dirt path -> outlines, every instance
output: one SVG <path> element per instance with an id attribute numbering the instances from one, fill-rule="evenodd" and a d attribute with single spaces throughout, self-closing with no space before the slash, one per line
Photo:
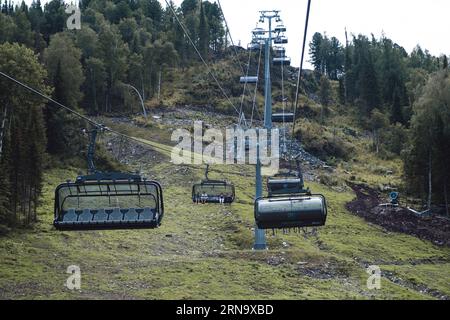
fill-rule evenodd
<path id="1" fill-rule="evenodd" d="M 444 217 L 434 215 L 430 217 L 420 217 L 410 212 L 406 209 L 401 207 L 396 208 L 382 207 L 378 205 L 384 202 L 377 191 L 367 186 L 346 182 L 356 194 L 356 199 L 346 204 L 346 208 L 353 213 L 364 218 L 370 222 L 381 226 L 390 231 L 403 233 L 415 236 L 421 239 L 431 241 L 435 244 L 441 246 L 450 246 L 450 220 Z"/>

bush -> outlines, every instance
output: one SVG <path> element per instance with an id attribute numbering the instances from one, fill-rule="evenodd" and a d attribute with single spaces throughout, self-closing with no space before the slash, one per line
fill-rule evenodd
<path id="1" fill-rule="evenodd" d="M 337 186 L 339 185 L 339 181 L 336 176 L 335 176 L 328 174 L 322 174 L 318 176 L 320 183 L 329 187 Z"/>
<path id="2" fill-rule="evenodd" d="M 325 128 L 315 123 L 306 122 L 301 124 L 300 128 L 297 132 L 297 137 L 301 142 L 306 151 L 307 151 L 323 160 L 328 160 L 334 158 L 346 160 L 350 159 L 354 148 L 351 144 L 345 141 L 339 136 L 327 132 Z"/>

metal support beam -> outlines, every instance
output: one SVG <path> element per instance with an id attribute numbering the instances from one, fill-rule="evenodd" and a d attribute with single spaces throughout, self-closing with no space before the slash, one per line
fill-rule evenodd
<path id="1" fill-rule="evenodd" d="M 272 19 L 279 20 L 279 11 L 262 11 L 260 21 L 263 22 L 267 18 L 269 26 L 268 33 L 268 37 L 264 39 L 265 45 L 265 98 L 264 121 L 264 126 L 269 132 L 272 128 L 272 101 L 271 78 L 270 67 L 271 59 L 270 59 L 272 43 Z M 262 171 L 260 159 L 260 136 L 258 131 L 257 157 L 256 172 L 255 176 L 256 182 L 255 199 L 262 197 Z M 266 250 L 267 248 L 266 239 L 264 230 L 258 229 L 255 225 L 255 240 L 253 250 Z M 270 133 L 268 137 L 262 137 L 269 139 L 267 146 L 271 146 L 270 138 L 271 139 Z"/>
<path id="2" fill-rule="evenodd" d="M 259 132 L 259 130 L 258 129 L 257 134 L 258 138 L 257 149 L 257 153 L 256 176 L 256 181 L 255 200 L 261 197 L 262 197 L 262 178 L 260 156 Z M 257 228 L 256 224 L 255 226 L 255 240 L 253 249 L 256 250 L 266 250 L 267 248 L 265 235 L 265 231 Z"/>
<path id="3" fill-rule="evenodd" d="M 272 99 L 271 84 L 270 65 L 270 61 L 271 41 L 272 43 L 271 34 L 271 19 L 269 19 L 269 38 L 265 40 L 265 102 L 264 123 L 266 129 L 271 130 L 272 128 Z"/>

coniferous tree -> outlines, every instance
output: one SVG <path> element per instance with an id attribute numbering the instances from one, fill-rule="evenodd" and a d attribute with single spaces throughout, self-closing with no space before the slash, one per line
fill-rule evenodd
<path id="1" fill-rule="evenodd" d="M 312 40 L 310 44 L 310 54 L 312 63 L 314 67 L 317 72 L 323 73 L 324 69 L 323 53 L 323 41 L 324 41 L 323 37 L 320 33 L 316 32 L 313 36 Z"/>
<path id="2" fill-rule="evenodd" d="M 448 202 L 448 195 L 450 184 L 448 170 L 448 159 L 450 156 L 450 146 L 448 142 L 450 139 L 450 94 L 450 76 L 448 70 L 438 72 L 431 77 L 424 88 L 422 95 L 414 105 L 414 113 L 411 123 L 411 134 L 409 143 L 409 147 L 404 154 L 404 162 L 406 179 L 409 190 L 427 200 L 427 205 L 430 206 L 433 201 L 444 202 Z"/>

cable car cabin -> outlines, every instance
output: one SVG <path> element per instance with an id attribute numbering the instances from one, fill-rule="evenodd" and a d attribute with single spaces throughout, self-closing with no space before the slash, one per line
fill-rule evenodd
<path id="1" fill-rule="evenodd" d="M 234 202 L 235 198 L 235 189 L 234 185 L 229 183 L 225 181 L 217 180 L 205 180 L 200 183 L 193 186 L 192 193 L 192 199 L 194 203 L 200 202 L 211 203 L 220 203 L 222 198 L 224 203 L 230 204 Z"/>
<path id="2" fill-rule="evenodd" d="M 286 57 L 281 57 L 283 58 L 273 58 L 273 64 L 279 66 L 279 65 L 290 66 L 291 64 L 291 59 Z"/>
<path id="3" fill-rule="evenodd" d="M 325 225 L 327 216 L 326 199 L 321 195 L 296 195 L 289 197 L 284 196 L 265 198 L 260 198 L 255 201 L 254 211 L 256 223 L 259 229 L 284 229 L 310 227 L 317 227 Z"/>
<path id="4" fill-rule="evenodd" d="M 244 77 L 240 77 L 240 83 L 243 84 L 247 83 L 248 84 L 256 84 L 258 81 L 258 77 L 256 76 L 242 76 Z"/>
<path id="5" fill-rule="evenodd" d="M 98 174 L 83 176 L 77 178 L 76 182 L 69 182 L 59 185 L 55 192 L 54 226 L 59 230 L 119 229 L 156 228 L 160 226 L 164 213 L 162 189 L 158 182 L 144 180 L 138 175 L 131 175 L 118 173 L 108 174 Z"/>
<path id="6" fill-rule="evenodd" d="M 284 112 L 286 113 L 276 113 L 272 114 L 272 122 L 277 123 L 290 123 L 294 122 L 294 114 L 292 113 L 288 113 Z"/>
<path id="7" fill-rule="evenodd" d="M 268 194 L 269 196 L 280 195 L 298 194 L 304 192 L 304 186 L 302 181 L 299 177 L 293 176 L 287 176 L 279 177 L 269 177 L 267 181 Z"/>
<path id="8" fill-rule="evenodd" d="M 277 44 L 286 44 L 288 43 L 288 39 L 284 36 L 278 36 L 280 37 L 276 37 L 274 40 L 274 43 Z"/>

